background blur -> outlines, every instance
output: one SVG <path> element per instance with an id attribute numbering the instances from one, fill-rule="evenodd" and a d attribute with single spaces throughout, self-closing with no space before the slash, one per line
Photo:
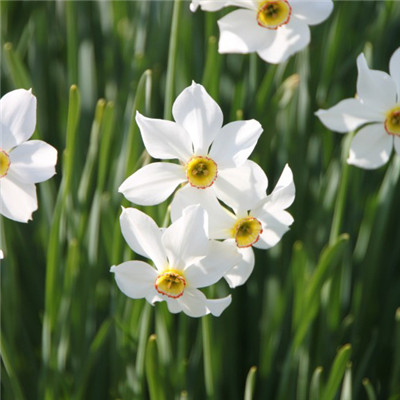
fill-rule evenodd
<path id="1" fill-rule="evenodd" d="M 326 130 L 313 113 L 319 108 L 329 108 L 343 98 L 355 96 L 357 72 L 356 57 L 364 51 L 370 66 L 387 72 L 390 56 L 400 44 L 400 1 L 337 1 L 330 19 L 312 28 L 311 46 L 281 65 L 268 65 L 255 55 L 218 55 L 217 46 L 219 33 L 216 21 L 228 11 L 190 13 L 188 1 L 1 1 L 1 95 L 16 88 L 31 88 L 38 101 L 36 137 L 58 148 L 57 176 L 37 186 L 39 209 L 30 223 L 23 224 L 1 218 L 1 247 L 6 255 L 1 265 L 1 393 L 3 400 L 38 399 L 162 399 L 318 399 L 400 399 L 400 158 L 394 154 L 387 166 L 371 172 L 344 165 L 350 135 L 342 135 Z M 247 284 L 232 291 L 233 302 L 220 318 L 191 319 L 185 315 L 170 315 L 163 303 L 152 307 L 142 300 L 130 300 L 119 291 L 108 268 L 135 257 L 121 236 L 119 224 L 120 205 L 131 206 L 116 190 L 123 180 L 148 161 L 134 117 L 136 110 L 149 117 L 170 119 L 172 101 L 193 80 L 202 84 L 223 109 L 225 123 L 238 119 L 257 119 L 265 129 L 251 158 L 265 168 L 272 190 L 286 162 L 293 170 L 297 197 L 289 210 L 296 221 L 277 247 L 267 251 L 256 251 L 256 267 Z M 168 202 L 158 207 L 140 207 L 162 225 Z M 207 292 L 214 297 L 227 295 L 229 287 L 221 281 Z"/>

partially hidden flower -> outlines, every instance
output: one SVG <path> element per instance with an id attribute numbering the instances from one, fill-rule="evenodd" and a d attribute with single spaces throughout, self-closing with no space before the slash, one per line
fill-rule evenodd
<path id="1" fill-rule="evenodd" d="M 21 222 L 28 222 L 32 217 L 32 213 L 38 208 L 35 183 L 47 180 L 55 174 L 55 165 L 57 161 L 57 152 L 55 148 L 43 141 L 37 140 L 29 140 L 34 132 L 36 123 L 36 97 L 32 95 L 31 90 L 18 89 L 8 93 L 1 98 L 0 105 L 0 214 L 8 218 Z"/>
<path id="2" fill-rule="evenodd" d="M 280 63 L 286 60 L 290 56 L 306 47 L 310 41 L 310 32 L 309 25 L 316 25 L 328 18 L 333 8 L 333 0 L 235 0 L 231 1 L 205 0 L 192 0 L 190 7 L 193 12 L 199 6 L 205 11 L 215 11 L 228 6 L 242 7 L 229 13 L 218 21 L 220 31 L 219 48 L 219 53 L 248 53 L 257 52 L 262 59 L 270 63 Z"/>
<path id="3" fill-rule="evenodd" d="M 137 171 L 123 182 L 119 189 L 127 199 L 134 203 L 142 205 L 153 205 L 161 203 L 169 197 L 180 184 L 186 184 L 196 189 L 198 193 L 206 191 L 211 191 L 223 201 L 232 197 L 231 187 L 236 185 L 253 167 L 254 163 L 248 164 L 247 159 L 253 150 L 262 131 L 262 127 L 256 120 L 240 121 L 235 121 L 222 126 L 223 116 L 221 109 L 201 85 L 194 83 L 180 94 L 174 102 L 172 112 L 176 122 L 164 120 L 148 118 L 138 113 L 136 119 L 147 151 L 153 158 L 162 159 L 177 159 L 180 163 L 160 162 L 148 164 Z M 253 175 L 258 175 L 256 170 Z"/>
<path id="4" fill-rule="evenodd" d="M 350 152 L 347 162 L 358 167 L 368 169 L 375 169 L 385 164 L 389 159 L 394 145 L 396 153 L 400 156 L 400 47 L 393 54 L 390 60 L 389 67 L 390 75 L 382 71 L 369 69 L 364 54 L 360 54 L 357 59 L 358 74 L 357 85 L 357 97 L 345 99 L 327 110 L 318 110 L 316 114 L 324 125 L 332 130 L 343 133 L 359 129 L 351 143 Z"/>
<path id="5" fill-rule="evenodd" d="M 224 276 L 231 288 L 244 284 L 252 273 L 254 266 L 254 257 L 253 246 L 260 249 L 267 249 L 277 244 L 293 222 L 292 216 L 285 210 L 293 203 L 295 196 L 295 189 L 291 168 L 286 165 L 274 189 L 271 194 L 266 195 L 268 181 L 264 172 L 264 179 L 259 184 L 264 193 L 264 197 L 259 200 L 250 196 L 244 191 L 241 196 L 239 192 L 235 203 L 227 204 L 232 211 L 221 205 L 216 198 L 210 195 L 199 196 L 189 187 L 177 192 L 171 206 L 171 217 L 173 221 L 181 216 L 188 205 L 199 203 L 207 212 L 209 216 L 209 236 L 213 239 L 221 239 L 236 246 L 238 251 L 242 255 L 242 259 L 230 270 Z"/>
<path id="6" fill-rule="evenodd" d="M 198 206 L 191 206 L 186 209 L 181 218 L 179 218 L 166 229 L 161 230 L 151 218 L 137 209 L 129 208 L 123 210 L 120 220 L 122 233 L 129 246 L 138 254 L 152 260 L 154 267 L 142 261 L 128 261 L 116 266 L 111 267 L 120 290 L 127 296 L 135 299 L 144 298 L 151 304 L 160 301 L 166 301 L 169 311 L 173 313 L 183 312 L 192 317 L 199 317 L 210 313 L 218 317 L 231 302 L 231 295 L 218 299 L 208 299 L 199 289 L 213 284 L 222 278 L 225 273 L 237 263 L 240 257 L 233 246 L 218 242 L 209 240 L 207 236 L 207 215 L 204 209 Z"/>

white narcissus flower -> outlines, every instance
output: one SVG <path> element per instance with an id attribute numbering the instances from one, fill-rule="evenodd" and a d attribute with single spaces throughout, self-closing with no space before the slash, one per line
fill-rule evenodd
<path id="1" fill-rule="evenodd" d="M 129 208 L 123 210 L 120 220 L 122 233 L 129 246 L 137 253 L 152 260 L 155 267 L 141 261 L 128 261 L 116 266 L 111 267 L 111 272 L 115 272 L 115 279 L 121 291 L 127 296 L 135 299 L 144 298 L 152 304 L 158 301 L 166 301 L 169 311 L 173 313 L 183 312 L 192 317 L 199 317 L 210 313 L 218 317 L 231 302 L 231 296 L 219 299 L 208 299 L 199 289 L 213 284 L 222 278 L 224 274 L 238 262 L 240 257 L 233 246 L 218 242 L 209 240 L 207 236 L 207 215 L 204 209 L 197 206 L 191 206 L 184 211 L 183 216 L 162 231 L 151 218 L 137 209 Z"/>
<path id="2" fill-rule="evenodd" d="M 243 7 L 229 13 L 218 21 L 220 31 L 219 48 L 219 53 L 248 53 L 257 52 L 260 57 L 267 62 L 276 64 L 285 61 L 290 56 L 307 46 L 310 41 L 310 34 L 309 25 L 316 25 L 328 18 L 333 8 L 333 0 L 235 0 L 229 1 L 219 0 L 192 0 L 190 7 L 193 12 L 199 6 L 205 11 L 215 11 L 228 6 L 234 6 Z"/>
<path id="3" fill-rule="evenodd" d="M 176 122 L 157 119 L 148 118 L 138 113 L 136 119 L 147 151 L 153 158 L 164 159 L 178 159 L 180 164 L 165 162 L 152 163 L 145 166 L 126 179 L 119 188 L 126 198 L 134 203 L 142 205 L 153 205 L 161 203 L 169 197 L 180 184 L 186 183 L 196 189 L 199 195 L 206 191 L 211 191 L 223 201 L 231 199 L 232 195 L 231 190 L 238 180 L 243 182 L 250 169 L 255 184 L 259 178 L 259 171 L 247 159 L 253 150 L 262 131 L 261 125 L 254 120 L 232 122 L 222 127 L 223 117 L 221 109 L 201 85 L 194 83 L 180 94 L 174 102 L 172 112 Z M 253 190 L 253 195 L 257 197 L 257 190 Z"/>
<path id="4" fill-rule="evenodd" d="M 264 193 L 264 197 L 260 200 L 251 197 L 251 192 L 237 192 L 236 203 L 226 204 L 232 208 L 233 212 L 229 211 L 218 202 L 216 198 L 211 195 L 197 196 L 191 187 L 187 187 L 177 192 L 171 206 L 171 217 L 173 221 L 181 216 L 188 205 L 199 203 L 207 212 L 209 216 L 209 235 L 211 239 L 221 239 L 228 243 L 235 244 L 242 257 L 241 261 L 225 274 L 224 277 L 232 288 L 241 285 L 246 282 L 254 268 L 254 253 L 251 246 L 262 249 L 267 249 L 277 244 L 293 222 L 293 218 L 285 209 L 291 205 L 295 197 L 295 189 L 291 168 L 286 165 L 277 184 L 271 194 L 266 195 L 268 180 L 264 173 L 264 181 L 259 183 Z"/>
<path id="5" fill-rule="evenodd" d="M 8 93 L 1 98 L 0 105 L 0 214 L 8 218 L 21 222 L 26 222 L 32 218 L 32 214 L 37 208 L 37 201 L 35 184 L 47 180 L 55 174 L 55 165 L 57 161 L 57 150 L 41 140 L 32 140 L 28 141 L 34 132 L 36 123 L 36 98 L 30 90 L 18 89 Z"/>
<path id="6" fill-rule="evenodd" d="M 360 54 L 357 59 L 358 74 L 357 85 L 357 97 L 342 100 L 338 104 L 327 110 L 318 110 L 316 114 L 324 125 L 330 129 L 343 133 L 361 128 L 356 134 L 351 144 L 349 156 L 347 162 L 358 167 L 368 169 L 374 169 L 383 165 L 389 160 L 393 146 L 398 155 L 400 155 L 400 48 L 398 48 L 391 57 L 389 65 L 390 75 L 382 71 L 369 69 L 364 54 Z"/>

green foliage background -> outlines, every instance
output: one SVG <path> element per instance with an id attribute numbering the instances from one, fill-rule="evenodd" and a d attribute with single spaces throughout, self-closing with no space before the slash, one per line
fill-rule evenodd
<path id="1" fill-rule="evenodd" d="M 189 2 L 155 1 L 1 1 L 1 93 L 31 87 L 38 100 L 36 137 L 45 140 L 59 150 L 57 176 L 38 186 L 39 209 L 27 225 L 1 218 L 1 245 L 6 257 L 1 266 L 1 344 L 2 366 L 1 393 L 3 399 L 231 399 L 342 399 L 400 399 L 400 184 L 400 158 L 394 154 L 387 166 L 369 172 L 345 165 L 350 136 L 327 131 L 313 114 L 319 108 L 327 108 L 356 93 L 356 56 L 363 51 L 373 68 L 387 71 L 390 56 L 400 44 L 400 3 L 395 1 L 337 1 L 330 19 L 312 29 L 311 46 L 281 65 L 268 65 L 254 55 L 220 55 L 217 51 L 218 34 L 217 19 L 226 13 L 189 12 Z M 155 118 L 170 118 L 173 99 L 193 80 L 202 84 L 221 106 L 227 121 L 256 118 L 265 129 L 251 158 L 265 168 L 272 190 L 286 162 L 293 170 L 297 196 L 290 210 L 296 221 L 278 246 L 268 251 L 256 251 L 256 269 L 247 283 L 233 291 L 233 302 L 220 318 L 191 319 L 183 315 L 169 315 L 164 303 L 152 307 L 141 300 L 127 299 L 118 289 L 108 268 L 135 257 L 121 236 L 118 219 L 121 205 L 131 206 L 116 189 L 124 179 L 151 159 L 146 155 L 134 117 L 136 110 Z M 168 203 L 141 209 L 163 224 Z M 223 281 L 208 291 L 209 296 L 222 296 L 230 291 Z"/>

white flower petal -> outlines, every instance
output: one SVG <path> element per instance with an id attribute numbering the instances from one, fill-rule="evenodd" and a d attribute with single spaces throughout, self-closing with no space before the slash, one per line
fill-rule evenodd
<path id="1" fill-rule="evenodd" d="M 190 11 L 195 12 L 199 6 L 200 6 L 203 11 L 210 11 L 212 12 L 217 11 L 227 6 L 228 1 L 218 0 L 192 0 L 191 4 L 190 5 Z"/>
<path id="2" fill-rule="evenodd" d="M 194 288 L 186 287 L 184 291 L 183 295 L 176 300 L 180 305 L 184 313 L 191 317 L 200 317 L 206 315 L 210 313 L 210 311 L 207 306 L 207 299 L 205 295 L 199 290 Z"/>
<path id="3" fill-rule="evenodd" d="M 354 98 L 350 98 L 348 99 L 344 99 L 334 106 L 326 110 L 319 109 L 315 114 L 326 127 L 334 131 L 345 133 L 346 132 L 352 131 L 358 128 L 362 125 L 369 122 L 383 122 L 385 118 L 385 114 L 365 104 Z"/>
<path id="4" fill-rule="evenodd" d="M 375 169 L 385 164 L 389 160 L 393 145 L 393 137 L 385 132 L 383 124 L 373 124 L 375 125 L 370 125 L 363 128 L 356 134 L 351 144 L 349 157 L 347 160 L 348 164 L 352 164 L 361 168 L 370 169 Z"/>
<path id="5" fill-rule="evenodd" d="M 199 5 L 203 11 L 211 11 L 209 12 L 217 11 L 225 7 L 230 6 L 235 6 L 253 9 L 257 8 L 256 7 L 256 0 L 192 0 L 190 6 L 190 10 L 193 12 L 197 10 Z"/>
<path id="6" fill-rule="evenodd" d="M 125 180 L 118 189 L 127 199 L 133 203 L 143 205 L 155 205 L 160 203 L 167 199 L 173 192 L 177 186 L 187 180 L 185 173 L 184 167 L 176 164 L 159 162 L 146 165 L 137 171 Z"/>
<path id="7" fill-rule="evenodd" d="M 259 201 L 265 197 L 266 191 L 268 184 L 268 180 L 264 172 L 260 166 L 253 161 L 247 160 L 242 166 L 223 170 L 219 172 L 219 176 L 214 184 L 216 194 L 218 198 L 236 211 L 241 210 L 251 210 Z"/>
<path id="8" fill-rule="evenodd" d="M 169 298 L 167 298 L 156 291 L 154 284 L 153 285 L 152 287 L 146 295 L 145 297 L 146 301 L 152 305 L 154 305 L 155 302 L 161 302 Z"/>
<path id="9" fill-rule="evenodd" d="M 144 144 L 148 152 L 153 158 L 164 159 L 178 159 L 186 162 L 191 156 L 193 153 L 191 139 L 188 133 L 181 126 L 174 122 L 165 120 L 148 118 L 137 112 L 136 121 L 140 129 L 140 130 Z"/>
<path id="10" fill-rule="evenodd" d="M 396 136 L 394 138 L 394 146 L 395 150 L 399 157 L 400 155 L 400 137 Z"/>
<path id="11" fill-rule="evenodd" d="M 310 31 L 308 25 L 304 22 L 293 17 L 288 24 L 280 27 L 276 30 L 276 34 L 272 43 L 268 42 L 256 51 L 261 58 L 270 63 L 280 63 L 286 61 L 290 56 L 306 47 L 310 41 Z"/>
<path id="12" fill-rule="evenodd" d="M 187 185 L 176 193 L 171 204 L 171 220 L 174 221 L 178 219 L 183 214 L 183 210 L 187 207 L 194 204 L 198 204 L 207 211 L 209 224 L 209 239 L 223 239 L 231 237 L 229 231 L 236 221 L 235 216 L 220 205 L 213 190 L 205 190 L 194 188 L 188 185 Z"/>
<path id="13" fill-rule="evenodd" d="M 400 102 L 400 46 L 393 54 L 390 60 L 389 64 L 389 68 L 390 74 L 397 87 L 397 102 Z"/>
<path id="14" fill-rule="evenodd" d="M 395 105 L 396 101 L 396 90 L 395 83 L 389 74 L 382 71 L 374 70 L 369 69 L 364 54 L 361 53 L 357 59 L 358 74 L 357 85 L 357 94 L 361 101 L 373 108 L 384 113 Z"/>
<path id="15" fill-rule="evenodd" d="M 120 218 L 121 231 L 126 241 L 132 250 L 137 253 L 152 260 L 159 271 L 165 269 L 168 265 L 168 261 L 161 240 L 161 231 L 153 219 L 146 214 L 134 208 L 124 208 Z"/>
<path id="16" fill-rule="evenodd" d="M 156 270 L 146 263 L 141 261 L 128 261 L 111 267 L 110 271 L 114 273 L 116 282 L 120 290 L 127 296 L 134 299 L 145 298 L 154 288 L 154 284 L 157 277 L 157 273 Z"/>
<path id="17" fill-rule="evenodd" d="M 55 148 L 45 142 L 38 140 L 32 140 L 21 144 L 12 150 L 9 154 L 11 163 L 10 166 L 9 173 L 20 181 L 26 183 L 37 183 L 47 180 L 55 174 L 55 165 L 57 161 L 57 152 Z"/>
<path id="18" fill-rule="evenodd" d="M 292 217 L 288 212 L 283 211 L 293 203 L 295 196 L 295 189 L 292 172 L 289 166 L 286 164 L 284 169 L 272 193 L 260 202 L 255 209 L 251 211 L 251 215 L 261 220 L 264 214 L 265 213 L 272 214 L 279 221 L 289 226 L 293 221 Z"/>
<path id="19" fill-rule="evenodd" d="M 170 298 L 166 298 L 167 305 L 168 309 L 170 312 L 175 314 L 181 312 L 182 310 L 182 306 L 176 299 Z"/>
<path id="20" fill-rule="evenodd" d="M 202 85 L 193 82 L 191 86 L 183 90 L 174 102 L 172 111 L 175 121 L 185 129 L 190 134 L 193 144 L 195 153 L 201 155 L 206 155 L 209 147 L 215 136 L 222 127 L 223 119 L 223 115 L 219 106 L 206 91 Z"/>
<path id="21" fill-rule="evenodd" d="M 276 35 L 276 32 L 259 26 L 257 22 L 257 15 L 255 10 L 248 10 L 240 9 L 231 12 L 219 20 L 218 19 L 218 24 L 220 31 L 219 45 L 218 49 L 219 53 L 248 53 L 256 51 L 264 47 L 271 45 Z"/>
<path id="22" fill-rule="evenodd" d="M 289 230 L 288 226 L 282 223 L 278 220 L 273 215 L 265 213 L 262 220 L 260 220 L 263 226 L 263 231 L 260 236 L 259 239 L 253 246 L 262 249 L 268 249 L 272 247 L 277 244 L 285 233 Z"/>
<path id="23" fill-rule="evenodd" d="M 10 150 L 14 147 L 28 140 L 32 135 L 35 129 L 36 121 L 36 97 L 32 94 L 30 90 L 18 89 L 5 94 L 0 100 L 0 148 L 8 152 Z"/>
<path id="24" fill-rule="evenodd" d="M 241 256 L 237 249 L 236 245 L 230 241 L 223 242 L 211 241 L 210 240 L 209 251 L 207 256 L 196 263 L 188 266 L 184 270 L 184 274 L 190 287 L 200 288 L 212 285 L 221 279 L 232 267 L 240 262 Z"/>
<path id="25" fill-rule="evenodd" d="M 242 121 L 235 121 L 227 124 L 219 132 L 211 146 L 209 155 L 217 164 L 219 168 L 229 168 L 242 165 L 246 161 L 253 150 L 263 130 L 259 122 L 253 119 L 254 120 Z"/>
<path id="26" fill-rule="evenodd" d="M 227 282 L 232 289 L 238 286 L 242 285 L 247 281 L 251 274 L 254 268 L 255 262 L 254 252 L 251 246 L 246 248 L 238 248 L 238 250 L 242 256 L 242 260 L 225 274 L 224 277 Z"/>
<path id="27" fill-rule="evenodd" d="M 16 180 L 9 179 L 9 177 L 0 178 L 0 214 L 10 219 L 20 222 L 28 222 L 28 220 L 32 219 L 32 214 L 38 207 L 37 202 L 35 185 L 31 183 L 22 183 Z"/>
<path id="28" fill-rule="evenodd" d="M 327 19 L 331 13 L 333 9 L 333 2 L 330 0 L 291 0 L 290 4 L 292 8 L 292 15 L 300 19 L 309 25 L 315 25 L 320 23 Z"/>
<path id="29" fill-rule="evenodd" d="M 161 239 L 168 257 L 171 269 L 183 270 L 187 266 L 195 262 L 200 258 L 206 256 L 208 252 L 209 241 L 207 235 L 208 228 L 206 211 L 197 205 L 193 205 L 185 209 L 182 216 L 170 225 L 163 233 Z"/>
<path id="30" fill-rule="evenodd" d="M 222 313 L 231 303 L 232 299 L 231 295 L 225 296 L 227 297 L 216 299 L 207 299 L 206 304 L 206 305 L 210 312 L 213 316 L 219 317 Z"/>

